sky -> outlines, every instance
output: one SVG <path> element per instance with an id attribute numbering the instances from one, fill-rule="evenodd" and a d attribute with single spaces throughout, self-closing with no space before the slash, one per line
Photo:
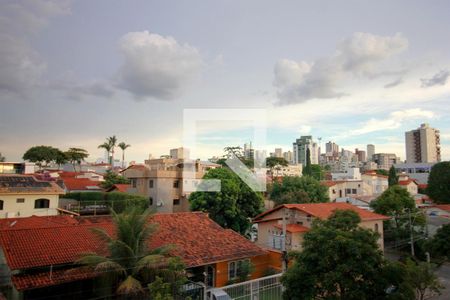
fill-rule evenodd
<path id="1" fill-rule="evenodd" d="M 50 145 L 65 150 L 72 146 L 88 149 L 91 161 L 105 154 L 97 146 L 103 143 L 106 137 L 114 135 L 131 146 L 126 153 L 126 159 L 141 162 L 151 154 L 158 156 L 183 145 L 183 117 L 186 109 L 235 109 L 248 114 L 251 120 L 252 109 L 266 110 L 266 149 L 271 152 L 276 146 L 291 151 L 294 140 L 306 134 L 325 141 L 333 141 L 347 150 L 365 149 L 367 144 L 374 144 L 377 152 L 395 153 L 405 160 L 404 133 L 426 123 L 441 131 L 442 156 L 444 160 L 450 160 L 450 58 L 449 19 L 450 1 L 232 1 L 228 0 L 206 1 L 135 1 L 1 0 L 0 5 L 0 152 L 10 161 L 20 160 L 27 148 L 37 145 Z M 208 121 L 198 125 L 197 156 L 204 158 L 221 155 L 223 146 L 243 144 L 255 138 L 248 122 L 232 121 L 222 122 L 220 111 L 216 111 L 217 121 Z"/>

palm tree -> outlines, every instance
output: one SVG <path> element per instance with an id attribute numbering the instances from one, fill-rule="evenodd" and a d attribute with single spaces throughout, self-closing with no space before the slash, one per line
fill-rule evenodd
<path id="1" fill-rule="evenodd" d="M 114 134 L 113 136 L 107 138 L 107 143 L 110 145 L 111 149 L 111 168 L 114 169 L 114 151 L 117 144 L 117 138 Z"/>
<path id="2" fill-rule="evenodd" d="M 123 142 L 122 142 L 118 144 L 118 146 L 122 151 L 122 168 L 124 168 L 124 161 L 125 157 L 124 154 L 126 149 L 132 145 L 127 144 Z"/>
<path id="3" fill-rule="evenodd" d="M 76 263 L 88 266 L 93 267 L 95 272 L 106 275 L 105 278 L 110 280 L 110 286 L 115 289 L 116 294 L 125 296 L 129 299 L 135 297 L 140 300 L 145 293 L 145 284 L 154 281 L 157 276 L 162 278 L 172 284 L 173 292 L 177 288 L 184 277 L 184 266 L 181 262 L 180 258 L 174 257 L 168 258 L 167 253 L 172 249 L 171 245 L 153 249 L 148 249 L 148 243 L 151 236 L 157 229 L 156 225 L 148 223 L 148 219 L 151 211 L 147 210 L 142 214 L 140 209 L 133 207 L 120 214 L 113 213 L 113 220 L 116 231 L 115 237 L 110 236 L 104 229 L 93 228 L 94 233 L 107 245 L 110 255 L 106 257 L 91 253 L 84 254 Z"/>
<path id="4" fill-rule="evenodd" d="M 98 146 L 98 148 L 102 148 L 106 150 L 107 151 L 108 161 L 111 165 L 111 158 L 110 153 L 112 148 L 108 142 L 106 142 Z"/>

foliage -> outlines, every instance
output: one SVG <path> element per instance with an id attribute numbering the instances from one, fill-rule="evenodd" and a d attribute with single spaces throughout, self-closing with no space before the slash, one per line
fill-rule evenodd
<path id="1" fill-rule="evenodd" d="M 389 176 L 389 172 L 386 170 L 382 169 L 378 169 L 374 172 L 376 172 L 376 174 L 380 175 Z"/>
<path id="2" fill-rule="evenodd" d="M 51 162 L 56 162 L 57 159 L 61 157 L 62 152 L 58 149 L 50 146 L 46 146 L 42 145 L 43 146 L 36 146 L 32 147 L 25 152 L 23 156 L 23 159 L 32 162 L 37 163 L 35 164 L 39 166 L 39 168 L 43 167 L 47 167 Z"/>
<path id="3" fill-rule="evenodd" d="M 73 193 L 69 193 L 64 196 L 64 198 L 72 199 L 80 201 L 80 205 L 105 205 L 109 207 L 117 213 L 121 213 L 130 207 L 136 207 L 142 210 L 148 209 L 149 203 L 148 198 L 138 195 L 134 195 L 125 193 L 117 192 L 111 192 L 107 193 L 99 192 L 75 192 Z"/>
<path id="4" fill-rule="evenodd" d="M 303 252 L 297 253 L 293 264 L 282 277 L 283 284 L 286 289 L 283 295 L 284 299 L 294 300 L 299 299 L 373 299 L 382 298 L 385 294 L 386 283 L 381 275 L 384 268 L 384 262 L 382 254 L 377 244 L 378 234 L 370 230 L 358 227 L 361 218 L 353 211 L 341 211 L 337 210 L 329 219 L 324 221 L 320 220 L 315 221 L 310 231 L 304 235 Z"/>
<path id="5" fill-rule="evenodd" d="M 112 166 L 113 166 L 114 160 L 114 150 L 116 146 L 117 142 L 117 138 L 114 134 L 113 136 L 106 138 L 106 142 L 105 142 L 97 147 L 100 148 L 102 148 L 106 150 L 108 155 L 109 164 Z"/>
<path id="6" fill-rule="evenodd" d="M 155 280 L 151 283 L 148 286 L 150 294 L 150 299 L 155 300 L 173 300 L 173 298 L 171 290 L 171 286 L 169 283 L 165 283 L 161 277 L 157 276 Z"/>
<path id="7" fill-rule="evenodd" d="M 317 164 L 313 164 L 311 165 L 311 169 L 312 177 L 313 177 L 317 180 L 323 180 L 325 177 L 325 173 L 321 166 Z"/>
<path id="8" fill-rule="evenodd" d="M 101 183 L 101 187 L 105 189 L 109 189 L 110 188 L 115 184 L 129 184 L 130 182 L 128 179 L 123 176 L 113 172 L 114 171 L 108 170 L 105 175 L 104 177 L 104 181 Z"/>
<path id="9" fill-rule="evenodd" d="M 82 160 L 83 161 L 89 156 L 88 152 L 84 149 L 80 148 L 69 148 L 69 150 L 64 153 L 67 160 L 68 161 L 72 164 L 74 171 L 76 171 L 75 164 L 81 165 Z M 80 166 L 80 170 L 81 172 L 81 168 Z"/>
<path id="10" fill-rule="evenodd" d="M 312 176 L 311 160 L 311 155 L 310 150 L 311 149 L 307 148 L 306 153 L 306 164 L 303 169 L 302 174 L 306 176 Z"/>
<path id="11" fill-rule="evenodd" d="M 271 190 L 270 197 L 276 204 L 284 204 L 284 201 L 288 201 L 288 203 L 312 203 L 329 202 L 328 191 L 326 187 L 321 185 L 319 181 L 309 176 L 304 176 L 300 177 L 294 176 L 285 176 L 281 183 L 277 182 L 274 183 Z"/>
<path id="12" fill-rule="evenodd" d="M 157 230 L 157 226 L 148 222 L 150 215 L 149 210 L 143 211 L 136 208 L 132 208 L 121 214 L 113 214 L 113 221 L 116 228 L 116 237 L 112 237 L 104 229 L 94 228 L 93 231 L 107 246 L 110 254 L 108 257 L 101 256 L 95 253 L 86 253 L 75 263 L 87 266 L 92 267 L 93 271 L 100 272 L 100 276 L 104 276 L 110 278 L 110 286 L 117 294 L 126 296 L 129 298 L 142 299 L 145 293 L 144 285 L 156 280 L 158 276 L 166 282 L 173 284 L 178 283 L 180 278 L 184 276 L 184 267 L 181 263 L 179 258 L 175 257 L 168 257 L 168 253 L 171 248 L 166 246 L 152 249 L 148 249 L 148 241 L 152 235 Z"/>
<path id="13" fill-rule="evenodd" d="M 124 167 L 125 155 L 125 150 L 130 147 L 131 147 L 131 145 L 124 143 L 126 142 L 122 142 L 118 144 L 118 146 L 122 151 L 122 168 Z"/>
<path id="14" fill-rule="evenodd" d="M 385 240 L 395 240 L 409 236 L 409 213 L 411 213 L 412 225 L 420 229 L 424 226 L 426 221 L 424 215 L 416 208 L 414 200 L 406 189 L 398 185 L 395 185 L 390 187 L 379 196 L 376 200 L 371 203 L 371 206 L 374 210 L 377 213 L 393 217 L 392 219 L 384 222 L 385 236 Z"/>
<path id="15" fill-rule="evenodd" d="M 420 300 L 429 299 L 433 297 L 441 294 L 440 290 L 443 288 L 434 272 L 434 265 L 424 262 L 416 262 L 409 259 L 405 262 L 406 276 L 405 281 L 414 291 L 416 295 L 416 299 Z"/>
<path id="16" fill-rule="evenodd" d="M 430 197 L 432 199 L 437 203 L 450 203 L 450 160 L 445 162 L 441 162 L 434 165 L 431 169 L 428 181 L 427 193 Z"/>
<path id="17" fill-rule="evenodd" d="M 399 176 L 397 176 L 397 173 L 395 168 L 393 164 L 389 170 L 388 176 L 388 180 L 389 186 L 397 185 L 399 181 Z"/>
<path id="18" fill-rule="evenodd" d="M 255 192 L 251 189 L 233 172 L 227 168 L 210 169 L 202 179 L 219 179 L 221 182 L 221 192 L 203 192 L 201 191 L 192 193 L 189 198 L 191 210 L 196 211 L 203 211 L 208 212 L 210 217 L 224 228 L 229 228 L 241 233 L 245 234 L 252 224 L 249 219 L 255 216 L 262 211 L 263 203 L 263 199 L 261 193 Z M 198 186 L 204 190 L 208 190 L 207 183 L 203 182 Z"/>
<path id="19" fill-rule="evenodd" d="M 446 224 L 442 226 L 442 227 L 438 229 L 436 233 L 433 237 L 428 243 L 428 247 L 431 253 L 431 256 L 445 259 L 450 262 L 450 224 Z"/>

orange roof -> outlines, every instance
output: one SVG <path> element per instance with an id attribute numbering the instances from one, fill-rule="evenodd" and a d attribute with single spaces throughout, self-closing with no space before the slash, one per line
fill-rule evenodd
<path id="1" fill-rule="evenodd" d="M 362 175 L 375 176 L 384 178 L 388 178 L 388 176 L 376 173 L 375 171 L 370 171 L 365 173 Z"/>
<path id="2" fill-rule="evenodd" d="M 98 185 L 102 182 L 96 181 L 94 181 L 87 178 L 78 178 L 66 177 L 68 178 L 63 178 L 64 185 L 66 186 L 67 190 L 71 191 L 76 190 L 101 190 L 101 187 Z"/>
<path id="3" fill-rule="evenodd" d="M 320 181 L 320 184 L 324 186 L 329 187 L 333 186 L 337 184 L 337 182 L 329 180 L 325 180 L 327 181 Z"/>
<path id="4" fill-rule="evenodd" d="M 285 208 L 298 210 L 315 217 L 322 219 L 326 219 L 336 210 L 351 210 L 356 212 L 360 217 L 362 221 L 377 220 L 385 220 L 389 219 L 389 217 L 369 211 L 347 203 L 311 203 L 307 204 L 284 204 L 279 206 L 275 208 L 262 213 L 254 218 L 255 222 L 259 222 L 261 218 L 272 213 L 273 212 L 282 208 Z"/>
<path id="5" fill-rule="evenodd" d="M 23 226 L 21 230 L 0 230 L 0 245 L 3 251 L 10 270 L 20 270 L 53 265 L 71 264 L 84 253 L 95 252 L 101 255 L 108 255 L 107 246 L 91 231 L 94 227 L 103 229 L 111 235 L 114 235 L 115 228 L 111 217 L 103 217 L 91 218 L 79 218 L 77 224 L 67 223 L 56 226 L 40 227 L 36 228 L 32 227 L 33 222 L 29 222 L 30 227 Z M 188 267 L 200 266 L 222 261 L 241 259 L 266 254 L 265 250 L 257 246 L 239 234 L 231 230 L 224 229 L 208 218 L 207 214 L 199 212 L 189 212 L 190 213 L 155 214 L 149 221 L 158 224 L 158 229 L 148 242 L 150 248 L 158 247 L 170 244 L 176 246 L 172 254 L 180 256 Z"/>
<path id="6" fill-rule="evenodd" d="M 310 230 L 309 228 L 298 224 L 287 224 L 286 227 L 286 231 L 293 233 L 306 232 Z M 280 229 L 284 226 L 277 224 L 273 226 Z"/>
<path id="7" fill-rule="evenodd" d="M 123 192 L 126 193 L 127 191 L 131 186 L 130 184 L 114 184 L 112 187 L 107 190 L 107 192 L 115 191 L 119 192 Z"/>
<path id="8" fill-rule="evenodd" d="M 450 212 L 450 204 L 436 204 L 438 205 L 434 205 L 432 206 L 449 212 Z"/>
<path id="9" fill-rule="evenodd" d="M 414 184 L 418 185 L 416 181 L 413 179 L 406 179 L 408 180 L 404 180 L 397 182 L 400 184 L 398 185 L 406 186 L 410 184 L 410 183 L 414 183 Z"/>
<path id="10" fill-rule="evenodd" d="M 58 227 L 62 225 L 78 224 L 78 221 L 72 217 L 67 215 L 61 216 L 41 216 L 43 217 L 32 215 L 34 216 L 23 218 L 8 218 L 0 219 L 0 230 L 14 230 L 35 228 Z"/>

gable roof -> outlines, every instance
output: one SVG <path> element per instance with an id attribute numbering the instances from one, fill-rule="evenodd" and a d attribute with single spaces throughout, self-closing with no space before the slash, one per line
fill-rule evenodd
<path id="1" fill-rule="evenodd" d="M 413 179 L 409 179 L 405 180 L 402 180 L 397 183 L 402 186 L 406 186 L 410 184 L 410 183 L 414 183 L 417 187 L 418 185 L 418 183 Z"/>
<path id="2" fill-rule="evenodd" d="M 58 227 L 62 225 L 78 224 L 78 221 L 72 217 L 67 215 L 61 216 L 45 216 L 39 217 L 41 216 L 32 215 L 34 216 L 23 218 L 8 218 L 0 219 L 0 230 L 15 230 L 24 229 L 37 228 Z"/>
<path id="3" fill-rule="evenodd" d="M 109 234 L 114 236 L 115 228 L 111 217 L 102 217 L 98 218 L 80 218 L 76 224 L 70 223 L 34 228 L 30 220 L 29 227 L 23 226 L 22 230 L 0 230 L 0 245 L 3 249 L 10 270 L 17 270 L 54 265 L 71 264 L 84 253 L 95 252 L 101 255 L 109 255 L 106 245 L 92 232 L 92 228 L 101 228 Z M 156 214 L 148 221 L 158 224 L 158 229 L 148 242 L 151 248 L 171 244 L 175 246 L 172 254 L 180 256 L 188 267 L 200 266 L 223 261 L 240 259 L 265 254 L 265 250 L 257 246 L 239 234 L 231 230 L 224 229 L 210 219 L 205 213 L 197 212 L 188 213 Z"/>
<path id="4" fill-rule="evenodd" d="M 262 213 L 254 218 L 254 222 L 259 222 L 265 216 L 269 215 L 274 212 L 282 208 L 292 209 L 296 210 L 301 211 L 314 217 L 322 219 L 326 219 L 336 210 L 351 210 L 357 213 L 360 217 L 362 221 L 381 220 L 385 220 L 389 219 L 389 217 L 369 211 L 347 203 L 340 203 L 335 202 L 331 203 L 320 203 L 298 204 L 284 204 L 279 206 L 275 208 Z"/>
<path id="5" fill-rule="evenodd" d="M 114 191 L 126 193 L 129 188 L 131 188 L 131 185 L 129 184 L 114 184 L 114 185 L 110 187 L 110 188 L 106 190 L 106 192 L 110 192 Z"/>

